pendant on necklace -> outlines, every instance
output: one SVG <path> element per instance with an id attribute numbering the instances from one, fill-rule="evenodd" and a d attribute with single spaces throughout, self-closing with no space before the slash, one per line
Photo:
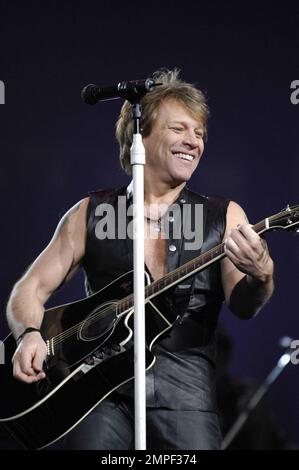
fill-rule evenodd
<path id="1" fill-rule="evenodd" d="M 162 231 L 161 230 L 161 220 L 159 219 L 155 221 L 154 222 L 154 229 L 158 232 Z"/>

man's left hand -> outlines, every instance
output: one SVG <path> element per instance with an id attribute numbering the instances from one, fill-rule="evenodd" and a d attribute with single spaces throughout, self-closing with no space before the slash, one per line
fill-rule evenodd
<path id="1" fill-rule="evenodd" d="M 251 224 L 238 225 L 237 229 L 232 229 L 229 233 L 225 241 L 225 246 L 224 250 L 227 256 L 234 265 L 242 272 L 262 282 L 267 282 L 267 280 L 273 276 L 274 264 L 272 259 L 269 253 L 266 241 L 259 236 L 252 228 Z"/>

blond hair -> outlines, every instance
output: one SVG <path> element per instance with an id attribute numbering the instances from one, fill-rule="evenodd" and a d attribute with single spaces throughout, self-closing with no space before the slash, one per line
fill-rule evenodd
<path id="1" fill-rule="evenodd" d="M 160 106 L 165 99 L 174 99 L 180 103 L 190 112 L 191 116 L 202 124 L 204 131 L 204 138 L 207 139 L 207 121 L 209 112 L 206 99 L 203 93 L 192 84 L 182 81 L 179 77 L 180 70 L 176 69 L 172 70 L 165 69 L 156 71 L 152 76 L 156 83 L 162 83 L 162 85 L 158 86 L 152 91 L 146 94 L 141 100 L 142 109 L 141 130 L 142 136 L 146 137 L 150 134 Z M 122 167 L 129 176 L 131 174 L 130 155 L 130 149 L 132 142 L 133 128 L 131 104 L 126 100 L 121 109 L 119 117 L 116 126 L 116 135 L 120 148 L 120 161 Z"/>

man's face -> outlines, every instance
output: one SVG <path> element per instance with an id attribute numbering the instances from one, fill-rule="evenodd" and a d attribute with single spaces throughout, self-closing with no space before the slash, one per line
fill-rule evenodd
<path id="1" fill-rule="evenodd" d="M 193 118 L 185 107 L 177 101 L 173 99 L 168 99 L 163 101 L 160 107 L 150 135 L 143 139 L 146 153 L 146 162 L 145 171 L 157 180 L 174 186 L 180 184 L 189 180 L 198 164 L 204 149 L 203 137 L 204 133 L 202 124 Z"/>

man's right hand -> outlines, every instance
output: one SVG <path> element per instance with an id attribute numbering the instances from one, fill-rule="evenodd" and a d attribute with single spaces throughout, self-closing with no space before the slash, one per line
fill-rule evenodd
<path id="1" fill-rule="evenodd" d="M 12 359 L 13 365 L 13 374 L 15 378 L 27 383 L 33 383 L 45 378 L 46 374 L 43 370 L 43 364 L 47 354 L 47 346 L 40 333 L 35 331 L 26 334 L 19 344 Z"/>

